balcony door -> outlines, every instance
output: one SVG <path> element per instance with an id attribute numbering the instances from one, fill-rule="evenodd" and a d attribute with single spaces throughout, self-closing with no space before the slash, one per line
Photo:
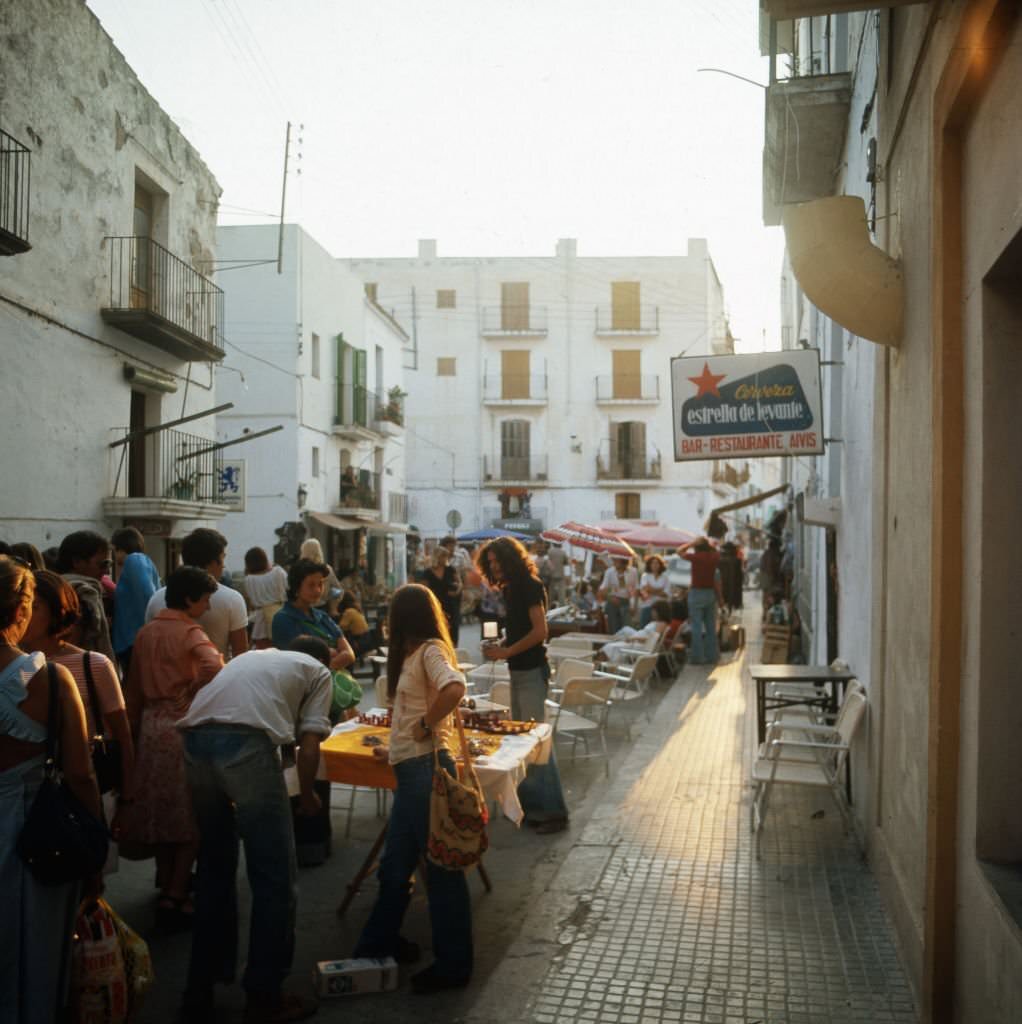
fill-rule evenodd
<path id="1" fill-rule="evenodd" d="M 152 266 L 150 241 L 153 233 L 154 211 L 154 197 L 151 193 L 136 183 L 134 197 L 132 234 L 134 238 L 132 245 L 131 272 L 131 304 L 132 308 L 151 309 L 150 298 L 152 282 Z"/>
<path id="2" fill-rule="evenodd" d="M 611 326 L 613 330 L 639 330 L 641 326 L 640 299 L 640 282 L 612 282 L 611 286 L 612 294 L 612 305 Z"/>
<path id="3" fill-rule="evenodd" d="M 147 446 L 152 440 L 143 436 L 139 436 L 128 442 L 128 496 L 134 498 L 146 497 Z M 130 409 L 129 432 L 134 434 L 144 430 L 147 425 L 147 396 L 144 392 L 134 390 L 130 391 Z"/>
<path id="4" fill-rule="evenodd" d="M 501 479 L 529 479 L 530 449 L 530 422 L 523 420 L 506 420 L 501 423 Z"/>
<path id="5" fill-rule="evenodd" d="M 528 331 L 530 326 L 530 310 L 529 287 L 528 282 L 520 283 L 506 282 L 501 284 L 501 329 L 505 331 Z"/>
<path id="6" fill-rule="evenodd" d="M 637 350 L 631 351 L 620 350 L 612 353 L 613 388 L 612 393 L 614 399 L 638 399 L 642 398 L 641 385 L 641 352 Z"/>
<path id="7" fill-rule="evenodd" d="M 612 429 L 611 448 L 611 464 L 622 479 L 645 477 L 644 462 L 646 447 L 646 423 L 633 421 L 614 424 Z"/>
<path id="8" fill-rule="evenodd" d="M 530 351 L 501 351 L 501 398 L 505 400 L 526 399 L 530 398 Z"/>

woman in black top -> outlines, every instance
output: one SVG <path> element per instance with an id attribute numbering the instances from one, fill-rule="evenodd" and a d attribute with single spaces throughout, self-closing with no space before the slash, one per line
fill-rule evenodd
<path id="1" fill-rule="evenodd" d="M 535 566 L 522 544 L 512 538 L 502 537 L 489 541 L 476 556 L 478 569 L 492 585 L 501 589 L 506 607 L 506 641 L 483 645 L 484 657 L 491 660 L 507 659 L 509 669 L 513 720 L 544 721 L 549 671 L 545 648 L 547 636 L 546 593 Z M 528 824 L 535 826 L 538 833 L 558 832 L 567 826 L 568 814 L 555 757 L 552 750 L 547 765 L 531 765 L 518 791 Z"/>

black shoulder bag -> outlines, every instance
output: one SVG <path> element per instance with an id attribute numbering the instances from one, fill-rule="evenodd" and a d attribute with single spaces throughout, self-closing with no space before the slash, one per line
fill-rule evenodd
<path id="1" fill-rule="evenodd" d="M 49 706 L 45 755 L 44 777 L 27 817 L 17 844 L 18 854 L 39 883 L 46 885 L 58 885 L 82 880 L 99 872 L 106 860 L 108 845 L 108 832 L 103 822 L 93 816 L 64 784 L 60 767 L 60 727 L 61 713 L 56 666 L 49 663 Z"/>
<path id="2" fill-rule="evenodd" d="M 83 668 L 93 716 L 95 735 L 89 738 L 94 769 L 101 794 L 113 790 L 120 791 L 122 780 L 122 765 L 120 743 L 105 736 L 103 727 L 104 719 L 99 703 L 91 668 L 91 654 L 87 650 L 83 655 Z"/>

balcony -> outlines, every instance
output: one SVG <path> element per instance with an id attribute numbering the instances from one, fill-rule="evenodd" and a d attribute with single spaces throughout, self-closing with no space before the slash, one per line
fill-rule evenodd
<path id="1" fill-rule="evenodd" d="M 906 6 L 929 0 L 887 0 L 881 5 L 875 0 L 761 0 L 761 8 L 764 13 L 778 20 L 813 17 L 857 11 L 874 10 L 881 6 L 886 7 Z"/>
<path id="2" fill-rule="evenodd" d="M 483 466 L 483 486 L 528 485 L 545 485 L 548 478 L 547 456 L 504 456 L 493 458 L 484 455 Z"/>
<path id="3" fill-rule="evenodd" d="M 600 337 L 618 338 L 622 337 L 655 336 L 659 334 L 659 307 L 654 305 L 627 306 L 619 307 L 609 305 L 597 307 L 595 311 L 595 334 Z"/>
<path id="4" fill-rule="evenodd" d="M 482 335 L 489 338 L 544 338 L 548 333 L 546 307 L 517 304 L 483 308 Z"/>
<path id="5" fill-rule="evenodd" d="M 220 329 L 224 319 L 224 292 L 182 260 L 148 237 L 106 237 L 110 252 L 110 303 L 100 311 L 104 321 L 185 361 L 221 361 L 225 356 Z"/>
<path id="6" fill-rule="evenodd" d="M 509 374 L 491 375 L 483 377 L 483 404 L 511 406 L 546 405 L 548 401 L 547 379 L 545 375 Z"/>
<path id="7" fill-rule="evenodd" d="M 398 433 L 403 426 L 403 402 L 397 402 L 391 407 L 389 396 L 385 401 L 380 395 L 362 386 L 344 386 L 343 382 L 338 381 L 335 416 L 332 431 L 333 435 L 352 441 L 377 441 L 383 436 L 389 436 L 391 432 Z M 400 417 L 400 424 L 390 418 L 392 414 Z"/>
<path id="8" fill-rule="evenodd" d="M 616 486 L 624 481 L 636 482 L 660 480 L 662 475 L 661 458 L 659 451 L 652 447 L 644 454 L 639 451 L 616 443 L 611 439 L 602 444 L 596 458 L 596 475 L 598 484 L 611 484 Z"/>
<path id="9" fill-rule="evenodd" d="M 129 431 L 126 427 L 117 429 L 111 451 L 111 495 L 103 501 L 104 515 L 111 517 L 137 517 L 202 519 L 224 516 L 228 510 L 221 490 L 223 463 L 222 449 L 213 449 L 216 443 L 213 439 L 173 429 L 160 430 L 124 443 Z"/>
<path id="10" fill-rule="evenodd" d="M 400 436 L 404 428 L 405 415 L 404 398 L 408 396 L 396 385 L 390 389 L 386 396 L 375 396 L 373 427 L 379 433 L 385 436 L 393 437 Z"/>
<path id="11" fill-rule="evenodd" d="M 629 375 L 604 375 L 595 377 L 597 403 L 610 405 L 635 404 L 656 404 L 660 401 L 659 375 Z"/>
<path id="12" fill-rule="evenodd" d="M 0 129 L 0 255 L 15 255 L 28 251 L 31 247 L 29 240 L 29 202 L 30 192 L 31 150 Z"/>
<path id="13" fill-rule="evenodd" d="M 851 72 L 831 66 L 830 55 L 831 19 L 827 17 L 821 27 L 811 20 L 795 26 L 791 54 L 777 54 L 777 25 L 771 22 L 771 81 L 766 91 L 763 166 L 763 221 L 768 227 L 781 224 L 783 205 L 808 201 L 834 195 L 837 171 L 840 165 L 851 99 Z"/>
<path id="14" fill-rule="evenodd" d="M 350 466 L 341 475 L 339 499 L 335 510 L 350 515 L 361 515 L 378 519 L 381 508 L 380 474 L 365 470 L 354 471 Z"/>

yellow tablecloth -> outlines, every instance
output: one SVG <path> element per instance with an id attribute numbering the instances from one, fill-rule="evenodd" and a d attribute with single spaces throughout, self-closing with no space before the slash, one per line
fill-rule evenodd
<path id="1" fill-rule="evenodd" d="M 517 786 L 524 778 L 528 764 L 546 762 L 549 758 L 552 740 L 550 726 L 540 723 L 528 734 L 502 737 L 500 749 L 493 755 L 475 760 L 476 770 L 487 798 L 497 800 L 506 816 L 516 823 L 521 822 L 523 811 L 517 797 Z M 389 738 L 389 729 L 350 721 L 336 727 L 334 733 L 321 744 L 321 755 L 326 777 L 334 783 L 394 790 L 396 782 L 392 769 L 385 759 L 374 755 L 374 747 L 363 745 L 363 736 L 378 735 L 385 745 Z M 467 738 L 492 738 L 491 734 L 466 729 Z"/>

